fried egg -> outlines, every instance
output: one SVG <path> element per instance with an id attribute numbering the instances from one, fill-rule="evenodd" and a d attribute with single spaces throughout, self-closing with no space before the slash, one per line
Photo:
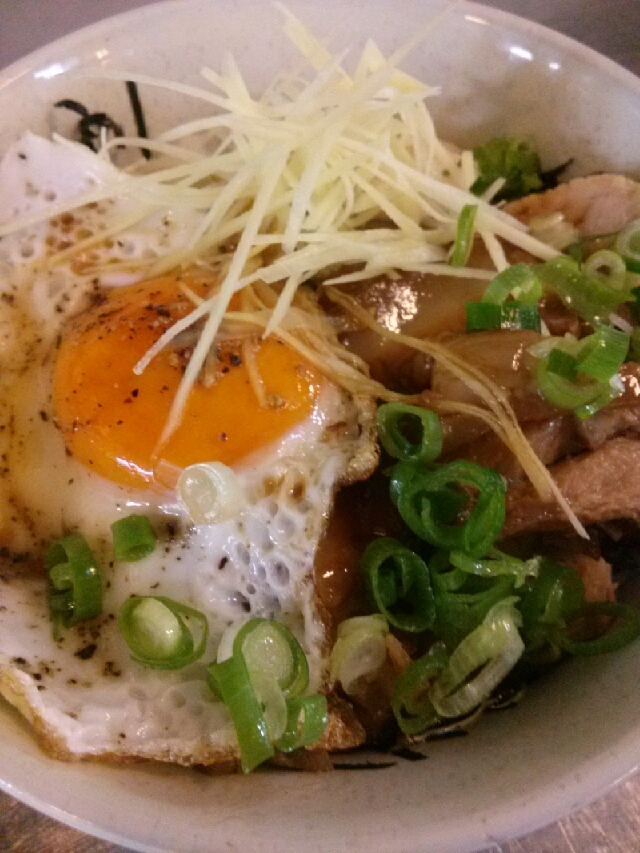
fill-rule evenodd
<path id="1" fill-rule="evenodd" d="M 44 746 L 59 757 L 132 756 L 195 764 L 234 760 L 238 748 L 229 713 L 206 687 L 206 664 L 214 659 L 220 638 L 230 624 L 254 615 L 275 618 L 290 626 L 309 658 L 312 690 L 323 689 L 328 649 L 327 628 L 313 593 L 313 560 L 339 484 L 367 475 L 377 462 L 371 403 L 350 397 L 275 336 L 255 346 L 267 405 L 257 399 L 239 346 L 227 341 L 216 348 L 211 381 L 200 381 L 191 392 L 179 426 L 165 442 L 162 433 L 190 351 L 188 340 L 160 352 L 139 376 L 133 368 L 165 330 L 189 310 L 184 284 L 192 291 L 211 285 L 204 274 L 139 281 L 117 274 L 88 274 L 79 260 L 46 266 L 44 258 L 105 229 L 100 191 L 102 174 L 113 167 L 81 148 L 26 135 L 9 149 L 0 166 L 0 221 L 60 203 L 80 191 L 95 190 L 95 204 L 0 240 L 0 544 L 4 558 L 0 571 L 0 690 L 33 724 Z M 203 660 L 178 671 L 154 672 L 133 661 L 116 625 L 119 607 L 131 595 L 165 595 L 205 613 L 211 633 Z M 103 615 L 68 630 L 54 641 L 48 611 L 48 590 L 42 556 L 49 542 L 72 531 L 84 535 L 98 558 L 104 583 Z M 191 464 L 216 460 L 233 468 L 245 496 L 244 506 L 232 517 L 211 525 L 195 525 L 177 496 L 176 479 Z M 142 221 L 118 244 L 106 236 L 91 258 L 156 257 L 166 245 L 179 246 L 191 224 L 178 211 L 160 221 Z M 131 513 L 147 514 L 159 540 L 155 552 L 137 563 L 118 563 L 112 553 L 110 524 Z M 350 733 L 334 714 L 322 746 L 355 746 L 362 734 L 355 727 Z"/>

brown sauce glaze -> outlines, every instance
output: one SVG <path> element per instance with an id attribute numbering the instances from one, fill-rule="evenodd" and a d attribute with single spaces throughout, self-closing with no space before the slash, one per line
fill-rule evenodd
<path id="1" fill-rule="evenodd" d="M 343 288 L 352 296 L 383 326 L 390 331 L 398 331 L 415 337 L 436 339 L 446 332 L 464 332 L 466 323 L 465 302 L 479 300 L 486 286 L 486 281 L 413 273 L 401 273 L 395 277 L 377 278 Z M 372 329 L 346 328 L 340 338 L 346 347 L 366 361 L 374 378 L 392 390 L 404 393 L 418 393 L 429 387 L 431 378 L 431 359 L 408 347 L 381 337 Z"/>
<path id="2" fill-rule="evenodd" d="M 351 485 L 341 490 L 337 495 L 333 511 L 317 550 L 314 571 L 315 592 L 319 603 L 328 612 L 333 627 L 346 618 L 371 612 L 365 596 L 359 562 L 368 543 L 378 536 L 393 536 L 397 538 L 406 536 L 406 528 L 390 500 L 388 477 L 379 469 L 369 480 Z"/>

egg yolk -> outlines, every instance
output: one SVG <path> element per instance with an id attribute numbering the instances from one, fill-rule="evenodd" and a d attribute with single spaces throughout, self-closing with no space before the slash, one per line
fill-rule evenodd
<path id="1" fill-rule="evenodd" d="M 323 380 L 321 374 L 295 352 L 274 337 L 258 343 L 256 362 L 266 395 L 261 406 L 243 360 L 241 344 L 222 344 L 213 353 L 213 383 L 199 380 L 192 389 L 179 426 L 158 451 L 158 445 L 189 356 L 197 338 L 174 342 L 161 351 L 139 376 L 134 373 L 134 367 L 152 345 L 172 324 L 194 308 L 173 278 L 164 278 L 110 290 L 104 300 L 79 316 L 60 345 L 55 364 L 53 390 L 56 418 L 70 452 L 93 470 L 112 481 L 128 486 L 174 485 L 178 472 L 191 464 L 215 460 L 231 465 L 274 441 L 310 415 Z M 184 282 L 197 291 L 203 282 L 195 279 Z"/>

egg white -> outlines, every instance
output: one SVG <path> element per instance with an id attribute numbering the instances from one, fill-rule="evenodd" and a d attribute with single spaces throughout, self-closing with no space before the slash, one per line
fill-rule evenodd
<path id="1" fill-rule="evenodd" d="M 141 756 L 188 763 L 211 763 L 236 755 L 235 733 L 225 706 L 215 701 L 206 684 L 206 663 L 214 659 L 219 638 L 230 623 L 253 615 L 276 618 L 288 624 L 301 641 L 310 662 L 312 691 L 322 687 L 328 648 L 325 625 L 314 600 L 313 563 L 338 484 L 350 475 L 357 457 L 374 461 L 370 407 L 326 383 L 311 415 L 278 442 L 257 452 L 236 470 L 248 502 L 237 516 L 214 525 L 194 526 L 173 491 L 133 490 L 106 481 L 69 455 L 55 423 L 51 387 L 57 340 L 68 317 L 83 309 L 102 282 L 73 272 L 68 264 L 47 268 L 41 261 L 54 248 L 84 232 L 103 228 L 99 204 L 68 221 L 35 226 L 26 233 L 0 239 L 0 523 L 0 545 L 8 555 L 0 574 L 0 691 L 31 719 L 46 746 L 60 756 Z M 77 146 L 53 143 L 28 134 L 12 146 L 0 164 L 0 220 L 59 203 L 89 187 L 97 188 L 111 165 Z M 131 594 L 165 595 L 201 610 L 207 617 L 211 635 L 204 660 L 177 672 L 153 672 L 132 661 L 117 627 L 117 612 Z M 52 639 L 42 555 L 49 541 L 72 530 L 84 534 L 101 565 L 105 595 L 103 616 L 65 632 L 61 641 Z M 137 563 L 119 563 L 113 560 L 109 527 L 114 520 L 133 512 L 148 514 L 160 540 L 153 554 Z M 190 224 L 176 213 L 161 224 L 143 221 L 123 244 L 102 250 L 113 256 L 156 256 L 167 243 L 179 244 Z"/>

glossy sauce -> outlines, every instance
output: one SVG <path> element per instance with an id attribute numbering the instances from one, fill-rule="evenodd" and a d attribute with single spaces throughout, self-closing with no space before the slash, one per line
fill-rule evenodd
<path id="1" fill-rule="evenodd" d="M 390 500 L 388 479 L 379 469 L 368 481 L 354 484 L 343 489 L 337 495 L 333 511 L 316 553 L 314 586 L 318 602 L 329 613 L 333 627 L 346 618 L 371 612 L 371 608 L 366 600 L 360 568 L 360 561 L 367 544 L 377 536 L 392 536 L 396 538 L 406 536 L 406 528 Z"/>

